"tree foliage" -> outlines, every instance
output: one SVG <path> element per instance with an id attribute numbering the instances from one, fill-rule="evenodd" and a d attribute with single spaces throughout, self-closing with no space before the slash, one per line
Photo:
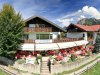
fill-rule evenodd
<path id="1" fill-rule="evenodd" d="M 96 40 L 95 46 L 94 49 L 94 53 L 99 53 L 100 51 L 100 34 L 98 34 Z"/>
<path id="2" fill-rule="evenodd" d="M 21 43 L 21 41 L 20 41 L 23 34 L 24 21 L 23 20 L 21 17 L 22 16 L 18 13 L 16 13 L 16 12 L 12 6 L 8 4 L 4 4 L 1 11 L 0 12 L 0 55 L 2 55 L 9 58 L 13 58 L 14 56 L 12 55 L 15 55 L 16 51 Z"/>

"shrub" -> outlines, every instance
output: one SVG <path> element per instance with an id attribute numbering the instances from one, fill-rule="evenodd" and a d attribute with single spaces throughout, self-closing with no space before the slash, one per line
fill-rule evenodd
<path id="1" fill-rule="evenodd" d="M 26 62 L 25 59 L 19 59 L 18 62 L 20 64 L 22 64 Z"/>
<path id="2" fill-rule="evenodd" d="M 76 57 L 74 54 L 71 54 L 71 60 L 74 61 L 75 61 Z"/>
<path id="3" fill-rule="evenodd" d="M 92 52 L 88 51 L 87 54 L 89 56 L 93 55 L 92 54 Z"/>

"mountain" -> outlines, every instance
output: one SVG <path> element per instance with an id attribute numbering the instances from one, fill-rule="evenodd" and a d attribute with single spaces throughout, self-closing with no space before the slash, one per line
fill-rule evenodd
<path id="1" fill-rule="evenodd" d="M 90 18 L 85 18 L 80 20 L 76 23 L 78 24 L 87 25 L 93 25 L 100 24 L 100 19 Z"/>

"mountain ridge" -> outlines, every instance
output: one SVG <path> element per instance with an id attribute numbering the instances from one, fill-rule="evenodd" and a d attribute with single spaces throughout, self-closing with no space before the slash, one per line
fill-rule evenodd
<path id="1" fill-rule="evenodd" d="M 96 25 L 100 24 L 100 19 L 90 18 L 84 18 L 80 20 L 77 22 L 77 24 L 86 25 L 92 26 L 90 25 Z"/>

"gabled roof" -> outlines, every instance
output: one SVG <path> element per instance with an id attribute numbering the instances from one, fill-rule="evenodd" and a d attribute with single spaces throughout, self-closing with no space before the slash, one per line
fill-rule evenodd
<path id="1" fill-rule="evenodd" d="M 94 32 L 99 31 L 100 27 L 100 25 L 96 25 L 90 26 L 77 24 L 70 24 L 76 27 L 77 28 L 81 29 L 83 31 L 92 32 L 96 31 Z M 69 28 L 69 27 L 68 26 L 68 28 Z"/>
<path id="2" fill-rule="evenodd" d="M 30 17 L 24 21 L 26 22 L 37 17 L 49 23 L 54 26 L 60 30 L 64 32 L 66 32 L 66 30 L 65 30 L 56 24 L 52 22 L 45 18 L 44 17 L 35 15 L 35 16 Z"/>

